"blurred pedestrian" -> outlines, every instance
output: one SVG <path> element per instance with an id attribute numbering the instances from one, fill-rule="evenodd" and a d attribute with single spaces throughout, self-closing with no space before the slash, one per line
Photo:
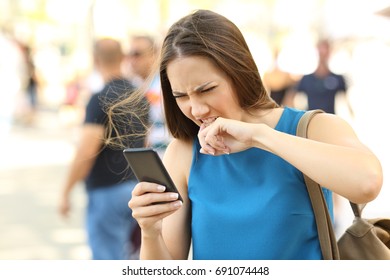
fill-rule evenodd
<path id="1" fill-rule="evenodd" d="M 295 80 L 293 79 L 291 74 L 285 71 L 280 67 L 279 62 L 279 53 L 278 49 L 275 49 L 274 54 L 273 63 L 270 68 L 264 74 L 263 80 L 265 88 L 269 91 L 271 98 L 277 103 L 282 106 L 293 107 L 294 103 L 293 104 L 294 95 L 292 90 L 295 84 Z"/>
<path id="2" fill-rule="evenodd" d="M 88 199 L 86 220 L 88 240 L 92 253 L 92 258 L 108 260 L 138 258 L 136 249 L 131 244 L 131 234 L 136 227 L 136 223 L 127 204 L 131 196 L 131 192 L 136 183 L 136 179 L 129 169 L 122 153 L 122 149 L 109 146 L 104 143 L 105 134 L 110 133 L 114 137 L 117 132 L 130 133 L 137 135 L 124 144 L 128 147 L 143 147 L 145 143 L 143 120 L 131 116 L 131 106 L 127 107 L 129 111 L 125 127 L 121 127 L 118 131 L 109 132 L 108 119 L 106 108 L 109 103 L 118 101 L 132 93 L 135 87 L 121 74 L 121 66 L 124 56 L 121 45 L 118 41 L 111 39 L 101 39 L 96 42 L 94 51 L 95 63 L 105 82 L 104 88 L 99 92 L 92 95 L 86 108 L 85 120 L 82 128 L 81 135 L 74 159 L 62 190 L 62 195 L 59 210 L 63 216 L 67 216 L 71 208 L 70 194 L 77 182 L 84 180 Z"/>
<path id="3" fill-rule="evenodd" d="M 12 37 L 7 34 L 3 34 L 1 29 L 0 31 L 0 83 L 2 87 L 2 93 L 0 93 L 0 137 L 2 138 L 7 135 L 17 120 L 18 111 L 20 110 L 21 105 L 18 99 L 23 90 L 23 84 L 24 78 L 23 71 L 25 64 L 24 58 L 18 42 Z"/>
<path id="4" fill-rule="evenodd" d="M 28 123 L 33 123 L 37 109 L 38 103 L 38 80 L 32 51 L 30 47 L 26 45 L 25 52 L 27 71 L 27 85 L 26 90 L 28 98 L 29 104 L 29 112 L 27 120 Z"/>
<path id="5" fill-rule="evenodd" d="M 346 95 L 347 91 L 347 84 L 344 76 L 332 72 L 329 67 L 329 60 L 331 53 L 331 44 L 329 40 L 322 39 L 317 42 L 318 64 L 314 72 L 303 76 L 297 84 L 296 91 L 304 94 L 307 98 L 308 110 L 317 109 L 321 109 L 328 113 L 336 114 L 335 106 L 336 102 L 336 94 L 342 94 Z M 350 114 L 353 115 L 353 111 L 346 97 L 346 103 L 348 107 Z"/>
<path id="6" fill-rule="evenodd" d="M 134 74 L 133 81 L 140 87 L 146 87 L 146 97 L 150 105 L 150 117 L 151 127 L 148 136 L 148 145 L 154 148 L 162 154 L 171 139 L 171 138 L 165 124 L 163 108 L 163 103 L 161 93 L 160 81 L 158 73 L 152 73 L 156 68 L 156 63 L 158 55 L 159 49 L 158 45 L 153 37 L 149 35 L 136 35 L 131 38 L 130 46 L 130 50 L 128 54 L 128 58 L 132 73 Z"/>

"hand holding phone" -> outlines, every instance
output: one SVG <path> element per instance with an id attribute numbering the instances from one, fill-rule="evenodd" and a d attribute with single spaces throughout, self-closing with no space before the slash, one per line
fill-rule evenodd
<path id="1" fill-rule="evenodd" d="M 173 182 L 161 160 L 157 152 L 150 148 L 128 148 L 123 151 L 125 157 L 137 179 L 140 182 L 150 182 L 165 186 L 166 187 L 165 192 L 173 192 L 178 193 L 178 199 L 182 201 L 183 200 L 179 192 Z"/>

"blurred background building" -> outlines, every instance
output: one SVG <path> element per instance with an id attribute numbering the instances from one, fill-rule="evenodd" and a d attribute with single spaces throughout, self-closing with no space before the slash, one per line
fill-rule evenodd
<path id="1" fill-rule="evenodd" d="M 385 115 L 390 87 L 388 80 L 390 69 L 390 2 L 383 0 L 239 0 L 67 0 L 0 0 L 0 143 L 0 259 L 88 259 L 90 255 L 85 242 L 82 211 L 85 204 L 85 199 L 82 187 L 78 188 L 75 211 L 69 221 L 62 221 L 57 213 L 60 186 L 74 151 L 75 137 L 83 117 L 83 108 L 90 94 L 102 85 L 93 68 L 92 53 L 93 40 L 102 37 L 111 37 L 121 40 L 126 48 L 132 34 L 148 33 L 162 39 L 167 28 L 175 21 L 195 9 L 211 9 L 228 17 L 242 30 L 254 55 L 261 73 L 265 72 L 273 62 L 273 49 L 279 49 L 279 65 L 286 71 L 297 77 L 313 71 L 317 62 L 315 43 L 318 38 L 327 37 L 335 43 L 330 65 L 333 71 L 347 76 L 349 86 L 348 95 L 356 116 L 351 117 L 341 101 L 338 105 L 337 112 L 354 126 L 359 136 L 381 159 L 385 173 L 385 179 L 382 194 L 366 207 L 365 216 L 390 215 L 388 181 L 386 175 L 390 174 L 389 153 L 386 148 L 389 138 L 385 131 Z M 34 78 L 37 88 L 36 96 L 32 96 L 28 89 L 30 76 Z M 343 221 L 350 224 L 352 215 L 346 206 Z"/>

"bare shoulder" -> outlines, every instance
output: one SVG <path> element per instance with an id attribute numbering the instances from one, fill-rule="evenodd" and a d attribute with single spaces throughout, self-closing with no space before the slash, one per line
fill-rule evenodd
<path id="1" fill-rule="evenodd" d="M 171 141 L 171 142 L 168 146 L 165 152 L 164 157 L 164 162 L 176 161 L 180 160 L 184 161 L 192 158 L 192 142 L 175 139 Z"/>
<path id="2" fill-rule="evenodd" d="M 346 146 L 357 147 L 364 147 L 353 128 L 347 121 L 336 115 L 332 114 L 325 113 L 321 113 L 315 115 L 312 119 L 309 125 L 308 130 L 308 138 L 311 139 L 331 144 Z"/>

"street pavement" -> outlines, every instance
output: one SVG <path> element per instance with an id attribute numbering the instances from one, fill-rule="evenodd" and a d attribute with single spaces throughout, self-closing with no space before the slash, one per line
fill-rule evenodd
<path id="1" fill-rule="evenodd" d="M 78 126 L 64 126 L 56 112 L 40 112 L 34 125 L 30 126 L 18 125 L 13 126 L 9 132 L 8 137 L 2 139 L 0 151 L 0 260 L 81 260 L 90 258 L 90 254 L 83 225 L 86 198 L 82 184 L 76 187 L 72 194 L 72 213 L 68 219 L 63 219 L 57 212 L 60 191 L 66 175 L 68 165 L 73 156 Z"/>
<path id="2" fill-rule="evenodd" d="M 60 191 L 70 162 L 73 156 L 79 128 L 77 124 L 70 124 L 63 121 L 57 112 L 39 112 L 33 126 L 16 125 L 11 129 L 6 137 L 1 137 L 0 154 L 0 260 L 81 260 L 90 258 L 90 253 L 86 241 L 86 237 L 83 225 L 86 197 L 81 182 L 75 189 L 72 196 L 73 208 L 70 218 L 65 221 L 57 212 Z M 386 120 L 373 109 L 369 114 L 365 108 L 358 111 L 354 123 L 355 128 L 362 141 L 368 145 L 378 156 L 382 163 L 385 175 L 384 185 L 381 193 L 378 198 L 367 206 L 364 212 L 365 217 L 385 216 L 390 217 L 389 192 L 386 182 L 386 175 L 390 174 L 389 165 L 390 156 L 387 147 L 390 139 L 383 128 L 387 126 Z M 352 213 L 348 206 L 348 202 L 343 199 L 338 217 L 337 236 L 341 233 L 346 226 L 352 222 Z"/>

